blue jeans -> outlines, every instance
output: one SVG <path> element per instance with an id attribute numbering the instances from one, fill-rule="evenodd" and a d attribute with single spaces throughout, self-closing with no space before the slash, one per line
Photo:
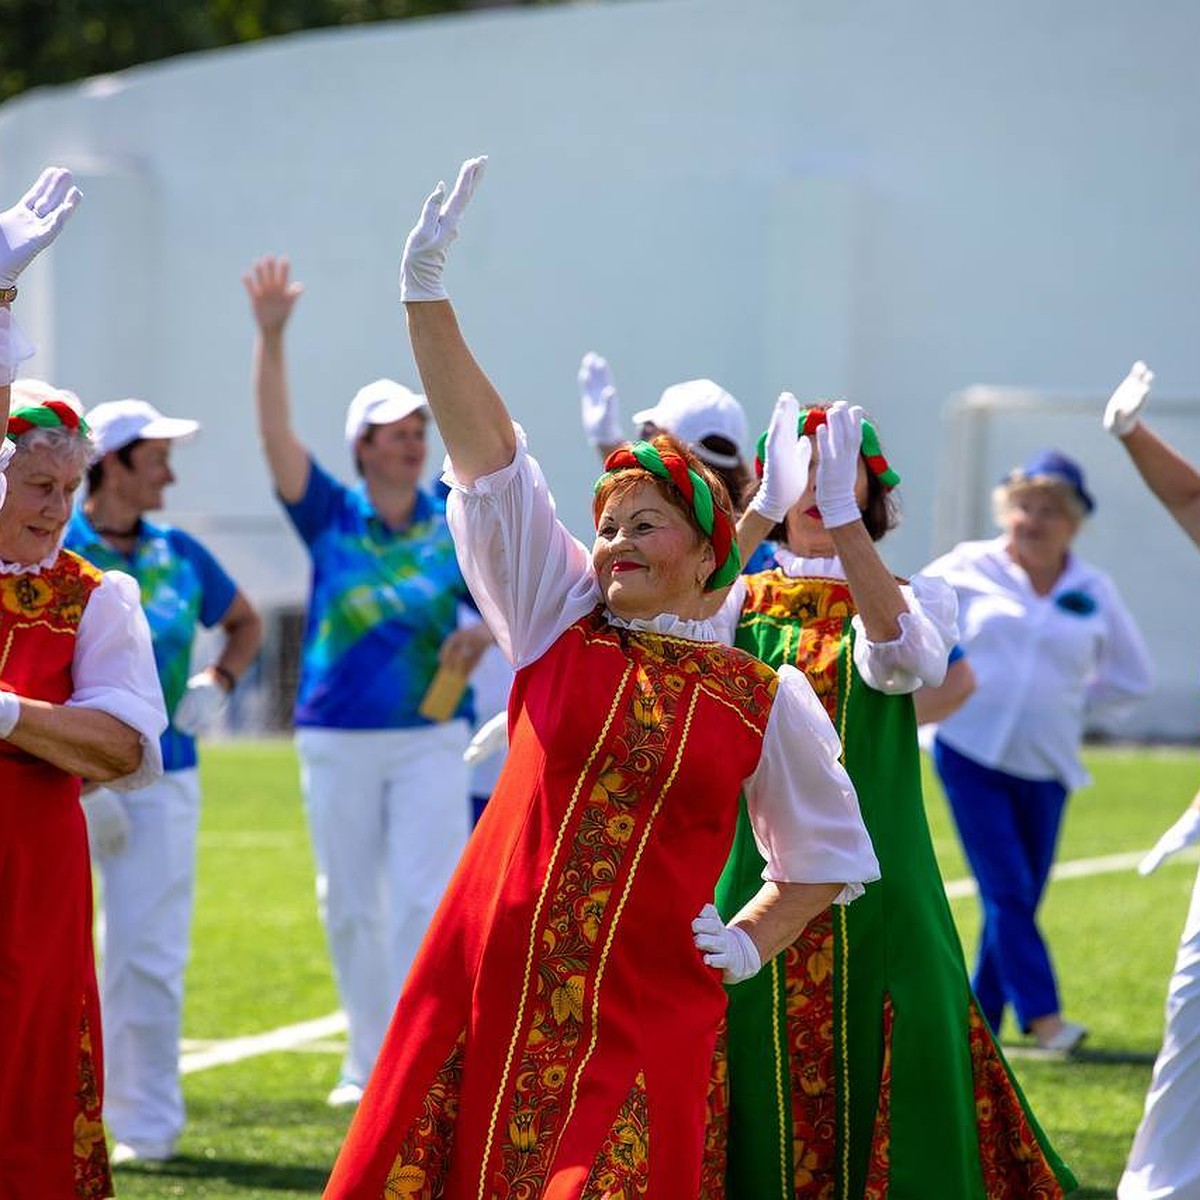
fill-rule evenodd
<path id="1" fill-rule="evenodd" d="M 993 1029 L 998 1031 L 1006 1004 L 1012 1004 L 1023 1031 L 1034 1019 L 1060 1012 L 1056 980 L 1048 951 L 1035 920 L 1053 861 L 1067 794 L 1065 787 L 1056 780 L 1027 780 L 979 764 L 937 739 L 933 756 L 967 857 L 978 884 L 984 919 L 977 964 L 972 983 L 983 1012 Z"/>

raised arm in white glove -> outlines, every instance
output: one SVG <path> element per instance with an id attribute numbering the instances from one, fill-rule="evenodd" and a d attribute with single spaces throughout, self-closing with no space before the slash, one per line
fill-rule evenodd
<path id="1" fill-rule="evenodd" d="M 180 732 L 192 737 L 201 735 L 211 730 L 218 721 L 228 702 L 228 692 L 212 671 L 207 669 L 190 676 L 186 689 L 173 714 L 171 723 Z"/>
<path id="2" fill-rule="evenodd" d="M 615 446 L 628 440 L 621 427 L 619 400 L 609 365 L 602 356 L 590 351 L 583 356 L 578 374 L 583 428 L 590 444 L 599 447 Z"/>
<path id="3" fill-rule="evenodd" d="M 1145 855 L 1138 865 L 1138 873 L 1143 876 L 1149 875 L 1169 857 L 1189 846 L 1200 841 L 1200 809 L 1192 806 L 1162 835 L 1149 853 Z"/>
<path id="4" fill-rule="evenodd" d="M 728 984 L 735 984 L 751 977 L 761 968 L 761 960 L 754 942 L 744 930 L 737 926 L 726 926 L 714 905 L 706 904 L 692 924 L 695 945 L 702 954 L 705 963 L 722 971 L 723 981 Z"/>
<path id="5" fill-rule="evenodd" d="M 862 514 L 855 495 L 855 487 L 861 450 L 863 409 L 838 401 L 829 408 L 825 423 L 816 429 L 817 459 L 815 492 L 816 502 L 826 529 L 847 525 L 861 519 Z"/>
<path id="6" fill-rule="evenodd" d="M 81 804 L 85 817 L 89 842 L 94 856 L 105 857 L 120 854 L 126 849 L 130 830 L 130 822 L 122 800 L 113 792 L 105 788 L 99 788 L 81 797 Z"/>
<path id="7" fill-rule="evenodd" d="M 405 302 L 439 301 L 448 299 L 442 279 L 448 247 L 457 236 L 459 221 L 486 166 L 487 156 L 479 156 L 463 163 L 452 192 L 446 199 L 444 182 L 440 182 L 426 201 L 418 222 L 409 235 L 404 248 L 400 280 L 401 300 Z"/>
<path id="8" fill-rule="evenodd" d="M 1146 401 L 1154 375 L 1144 362 L 1139 361 L 1134 363 L 1126 377 L 1118 386 L 1108 401 L 1103 417 L 1103 427 L 1118 437 L 1124 438 L 1138 425 L 1140 411 Z"/>
<path id="9" fill-rule="evenodd" d="M 799 500 L 807 488 L 811 454 L 810 440 L 799 433 L 799 403 L 791 392 L 782 392 L 776 403 L 767 429 L 763 461 L 763 473 L 758 490 L 747 508 L 774 523 L 781 522 L 789 511 Z"/>
<path id="10" fill-rule="evenodd" d="M 469 743 L 463 755 L 463 760 L 466 765 L 473 766 L 505 751 L 508 745 L 507 726 L 508 711 L 502 710 L 480 726 Z"/>
<path id="11" fill-rule="evenodd" d="M 0 288 L 12 287 L 21 273 L 38 253 L 52 242 L 83 196 L 74 185 L 71 173 L 64 168 L 52 167 L 44 170 L 34 184 L 16 205 L 0 213 Z"/>

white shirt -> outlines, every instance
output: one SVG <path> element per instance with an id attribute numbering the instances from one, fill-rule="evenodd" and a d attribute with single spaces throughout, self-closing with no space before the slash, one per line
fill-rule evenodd
<path id="1" fill-rule="evenodd" d="M 855 631 L 854 662 L 862 679 L 873 689 L 889 694 L 909 694 L 924 684 L 937 687 L 945 678 L 949 653 L 957 641 L 957 601 L 954 591 L 941 580 L 918 577 L 899 587 L 910 611 L 899 614 L 900 636 L 888 642 L 871 642 L 859 614 L 851 618 Z M 778 546 L 773 553 L 780 570 L 790 578 L 819 578 L 845 580 L 845 572 L 838 558 L 810 558 L 794 555 L 784 546 Z M 739 577 L 732 586 L 730 599 L 716 616 L 721 640 L 731 641 L 747 590 L 744 577 Z"/>
<path id="2" fill-rule="evenodd" d="M 602 599 L 589 551 L 556 519 L 554 503 L 538 463 L 525 452 L 523 432 L 518 429 L 518 450 L 511 465 L 464 487 L 448 468 L 442 479 L 452 488 L 446 509 L 464 576 L 482 614 L 510 662 L 516 669 L 535 661 L 575 622 L 591 612 Z M 767 864 L 762 876 L 775 882 L 846 883 L 836 902 L 846 903 L 862 893 L 864 884 L 879 878 L 879 867 L 849 778 L 839 761 L 840 746 L 835 730 L 803 673 L 786 667 L 779 671 L 779 686 L 766 729 L 760 762 L 745 783 L 748 810 L 758 846 Z M 623 620 L 610 613 L 606 616 L 613 625 L 698 641 L 720 641 L 714 621 L 692 621 L 667 613 L 650 620 Z"/>
<path id="3" fill-rule="evenodd" d="M 90 595 L 77 629 L 72 667 L 74 690 L 66 705 L 106 712 L 136 731 L 142 739 L 142 759 L 136 772 L 104 784 L 108 788 L 128 792 L 145 786 L 163 775 L 160 737 L 167 723 L 164 701 L 154 661 L 149 628 L 142 608 L 137 582 L 125 572 L 108 571 Z M 0 574 L 37 574 L 54 563 L 58 552 L 33 566 L 0 562 Z"/>
<path id="4" fill-rule="evenodd" d="M 1142 637 L 1108 575 L 1072 555 L 1049 595 L 1041 596 L 1034 589 L 1025 571 L 1007 554 L 1003 537 L 994 540 L 963 543 L 925 568 L 923 574 L 943 578 L 958 594 L 960 639 L 976 679 L 976 690 L 963 707 L 940 724 L 937 735 L 954 749 L 983 764 L 1026 779 L 1056 779 L 1072 790 L 1091 781 L 1079 758 L 1085 717 L 1118 715 L 1150 689 L 1151 663 Z"/>

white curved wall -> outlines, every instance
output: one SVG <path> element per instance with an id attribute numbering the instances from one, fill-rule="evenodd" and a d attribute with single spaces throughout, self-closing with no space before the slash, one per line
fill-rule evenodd
<path id="1" fill-rule="evenodd" d="M 758 426 L 778 390 L 849 395 L 874 411 L 905 481 L 906 524 L 887 543 L 894 566 L 911 571 L 929 556 L 942 398 L 974 381 L 1105 393 L 1139 355 L 1156 367 L 1164 393 L 1200 395 L 1196 336 L 1200 178 L 1191 133 L 1200 123 L 1200 86 L 1192 61 L 1200 14 L 1184 0 L 1139 7 L 1120 0 L 969 6 L 935 0 L 900 6 L 872 0 L 826 8 L 785 0 L 630 0 L 618 3 L 520 10 L 309 34 L 169 62 L 70 87 L 31 93 L 0 108 L 0 195 L 11 197 L 48 161 L 76 169 L 88 200 L 60 248 L 32 270 L 18 313 L 42 349 L 35 368 L 92 401 L 133 393 L 206 421 L 206 436 L 180 453 L 172 511 L 205 534 L 252 593 L 269 602 L 303 593 L 303 558 L 279 521 L 255 444 L 247 384 L 252 330 L 238 275 L 260 252 L 288 252 L 307 290 L 291 326 L 290 359 L 299 430 L 327 463 L 346 471 L 341 414 L 358 384 L 382 374 L 413 378 L 394 281 L 402 240 L 430 186 L 473 152 L 493 160 L 452 256 L 448 280 L 471 344 L 532 436 L 570 523 L 585 537 L 587 488 L 598 467 L 578 433 L 574 370 L 587 348 L 610 357 L 629 414 L 675 379 L 711 374 L 741 398 Z M 1151 633 L 1164 684 L 1138 725 L 1181 735 L 1200 725 L 1194 595 L 1200 559 L 1169 534 L 1154 585 L 1129 533 L 1158 518 L 1116 448 L 1083 423 L 1071 448 L 1095 474 L 1102 515 L 1084 548 L 1116 574 Z M 1186 422 L 1180 440 L 1200 458 L 1200 439 Z"/>

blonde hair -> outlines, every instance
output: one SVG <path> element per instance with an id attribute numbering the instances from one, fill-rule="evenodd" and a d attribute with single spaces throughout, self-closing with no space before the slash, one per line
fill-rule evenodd
<path id="1" fill-rule="evenodd" d="M 1073 487 L 1058 476 L 1048 475 L 1026 475 L 1020 471 L 1014 471 L 992 491 L 992 512 L 996 525 L 1003 527 L 1007 515 L 1018 497 L 1034 492 L 1041 492 L 1053 496 L 1076 526 L 1081 525 L 1088 514 L 1086 509 Z"/>

